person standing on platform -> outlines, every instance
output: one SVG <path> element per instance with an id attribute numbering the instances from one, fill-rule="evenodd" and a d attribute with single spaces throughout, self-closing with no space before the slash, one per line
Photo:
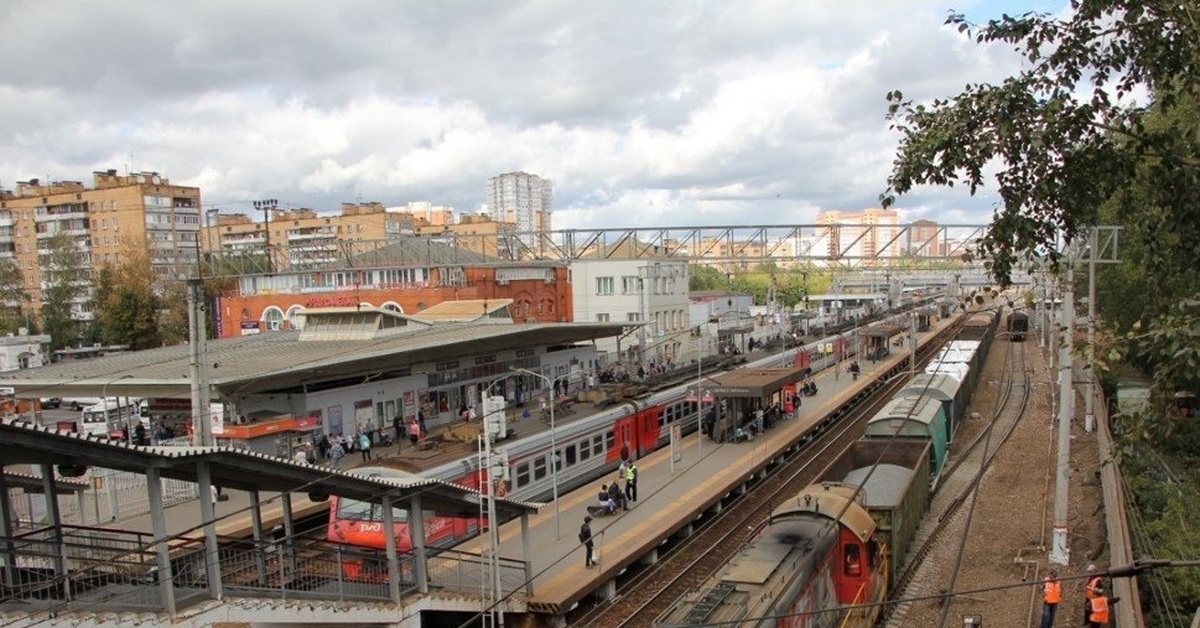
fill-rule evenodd
<path id="1" fill-rule="evenodd" d="M 623 442 L 621 449 L 621 459 L 623 463 L 628 463 L 630 460 L 630 452 L 629 447 L 627 442 Z"/>
<path id="2" fill-rule="evenodd" d="M 625 496 L 628 503 L 636 502 L 637 498 L 637 487 L 638 469 L 635 461 L 631 460 L 626 470 Z"/>
<path id="3" fill-rule="evenodd" d="M 398 413 L 393 417 L 394 436 L 397 446 L 397 451 L 400 451 L 403 434 L 403 422 L 400 413 Z"/>
<path id="4" fill-rule="evenodd" d="M 1096 591 L 1096 596 L 1091 599 L 1088 604 L 1088 621 L 1087 625 L 1092 628 L 1102 628 L 1109 625 L 1110 615 L 1110 607 L 1118 602 L 1121 598 L 1113 597 L 1106 597 L 1103 593 L 1102 587 L 1098 587 Z"/>
<path id="5" fill-rule="evenodd" d="M 1043 589 L 1042 593 L 1043 601 L 1043 611 L 1041 619 L 1040 628 L 1052 628 L 1054 621 L 1058 604 L 1061 602 L 1061 584 L 1058 578 L 1058 572 L 1051 569 L 1043 579 Z"/>
<path id="6" fill-rule="evenodd" d="M 414 449 L 416 449 L 421 437 L 421 432 L 419 423 L 415 420 L 411 420 L 407 427 L 408 437 Z"/>
<path id="7" fill-rule="evenodd" d="M 419 410 L 417 416 L 417 420 L 419 432 L 420 437 L 425 438 L 428 433 L 426 419 L 425 415 L 423 411 Z"/>
<path id="8" fill-rule="evenodd" d="M 579 540 L 585 547 L 585 567 L 591 567 L 595 565 L 593 558 L 594 544 L 590 523 L 593 519 L 589 516 L 585 516 L 584 521 L 580 529 L 579 536 Z"/>
<path id="9" fill-rule="evenodd" d="M 360 432 L 358 436 L 358 446 L 362 454 L 362 458 L 363 462 L 371 460 L 371 441 L 369 435 L 364 432 Z"/>

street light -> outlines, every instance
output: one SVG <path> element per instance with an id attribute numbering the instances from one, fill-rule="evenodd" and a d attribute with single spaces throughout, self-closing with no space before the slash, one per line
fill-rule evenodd
<path id="1" fill-rule="evenodd" d="M 555 399 L 551 396 L 550 403 L 551 447 L 552 451 L 551 458 L 552 494 L 554 505 L 556 532 L 556 539 L 560 538 L 561 531 L 560 526 L 558 495 L 557 469 L 559 459 L 556 442 L 555 409 Z M 516 367 L 510 367 L 510 371 L 525 374 L 536 377 L 544 381 L 548 389 L 547 395 L 553 395 L 554 385 L 558 380 L 569 376 L 570 372 L 557 378 L 552 378 L 528 369 Z"/>

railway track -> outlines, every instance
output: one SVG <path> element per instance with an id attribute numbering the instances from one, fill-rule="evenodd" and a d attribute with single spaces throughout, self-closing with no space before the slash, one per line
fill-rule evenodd
<path id="1" fill-rule="evenodd" d="M 804 448 L 791 454 L 785 461 L 770 471 L 769 481 L 762 477 L 741 495 L 731 496 L 718 513 L 697 521 L 695 533 L 661 550 L 660 562 L 627 576 L 618 583 L 617 594 L 611 599 L 574 613 L 570 620 L 571 625 L 600 628 L 649 625 L 687 591 L 698 586 L 754 535 L 775 507 L 813 482 L 822 469 L 836 458 L 847 446 L 861 438 L 865 424 L 904 384 L 905 378 L 893 377 L 877 384 L 851 407 L 845 409 L 841 418 Z M 931 343 L 919 353 L 918 360 L 927 362 L 942 342 Z M 952 326 L 939 334 L 939 341 L 953 338 L 958 326 Z"/>
<path id="2" fill-rule="evenodd" d="M 1031 392 L 1031 378 L 1025 363 L 1024 342 L 1006 342 L 1005 373 L 995 411 L 985 427 L 940 474 L 930 509 L 913 542 L 914 551 L 910 552 L 893 586 L 892 599 L 908 600 L 939 595 L 944 591 L 930 578 L 919 578 L 931 550 L 943 541 L 957 543 L 953 569 L 949 579 L 952 583 L 961 563 L 975 503 L 974 496 L 983 475 L 1016 428 L 1028 403 Z M 912 605 L 911 600 L 885 606 L 881 622 L 889 628 L 902 628 Z M 957 539 L 943 539 L 953 523 L 958 523 L 961 517 L 966 517 Z M 944 612 L 950 605 L 943 604 L 942 626 L 946 620 Z"/>

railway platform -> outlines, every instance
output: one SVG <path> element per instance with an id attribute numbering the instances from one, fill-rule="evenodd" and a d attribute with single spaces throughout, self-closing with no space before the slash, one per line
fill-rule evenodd
<path id="1" fill-rule="evenodd" d="M 658 559 L 657 548 L 674 536 L 691 534 L 693 522 L 720 508 L 723 499 L 759 479 L 775 461 L 823 428 L 844 404 L 854 399 L 875 381 L 903 366 L 909 354 L 905 353 L 862 364 L 859 378 L 829 370 L 815 375 L 820 393 L 805 398 L 796 417 L 784 420 L 751 441 L 717 444 L 698 432 L 687 436 L 677 448 L 665 447 L 638 460 L 638 501 L 610 516 L 594 517 L 591 522 L 597 566 L 585 567 L 585 549 L 577 537 L 589 505 L 595 505 L 600 486 L 616 479 L 615 472 L 559 497 L 557 510 L 549 503 L 530 519 L 526 528 L 515 522 L 501 526 L 498 531 L 501 558 L 520 561 L 523 546 L 536 547 L 529 570 L 533 579 L 526 596 L 511 596 L 504 608 L 514 612 L 530 612 L 557 618 L 557 623 L 565 626 L 565 615 L 589 595 L 604 598 L 614 596 L 618 578 L 634 563 L 653 563 Z M 485 536 L 459 547 L 462 551 L 484 555 L 490 550 Z M 948 323 L 944 323 L 919 336 L 919 343 L 925 344 Z"/>

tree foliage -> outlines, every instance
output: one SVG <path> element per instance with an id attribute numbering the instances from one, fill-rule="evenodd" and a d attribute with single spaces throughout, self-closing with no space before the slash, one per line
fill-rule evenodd
<path id="1" fill-rule="evenodd" d="M 127 345 L 133 350 L 138 350 L 161 346 L 162 340 L 159 325 L 160 299 L 155 290 L 155 279 L 144 242 L 128 241 L 123 243 L 125 251 L 117 265 L 105 265 L 96 273 L 94 285 L 94 322 L 103 343 Z"/>
<path id="2" fill-rule="evenodd" d="M 11 259 L 0 259 L 0 333 L 9 333 L 16 334 L 21 327 L 27 326 L 24 316 L 23 304 L 25 300 L 24 289 L 24 275 L 17 263 Z"/>
<path id="3" fill-rule="evenodd" d="M 1196 126 L 1174 125 L 1172 112 L 1200 86 L 1200 28 L 1193 4 L 1168 1 L 1074 0 L 1070 17 L 1061 20 L 1037 13 L 1003 17 L 978 27 L 953 12 L 946 21 L 982 44 L 1011 45 L 1027 62 L 1024 70 L 998 84 L 968 84 L 959 95 L 925 104 L 907 100 L 900 91 L 888 92 L 888 118 L 901 136 L 897 157 L 881 200 L 886 207 L 917 185 L 965 185 L 972 195 L 985 185 L 993 166 L 1001 202 L 980 248 L 1000 283 L 1006 286 L 1016 265 L 1031 255 L 1045 256 L 1056 262 L 1060 259 L 1059 235 L 1071 242 L 1086 228 L 1096 224 L 1100 206 L 1129 192 L 1136 176 L 1155 176 L 1165 184 L 1156 199 L 1160 207 L 1159 225 L 1193 243 L 1200 234 L 1200 195 L 1178 193 L 1193 186 L 1200 160 Z M 1161 125 L 1146 124 L 1148 110 L 1162 111 Z M 1192 245 L 1191 260 L 1200 262 L 1200 249 Z"/>
<path id="4" fill-rule="evenodd" d="M 79 340 L 82 326 L 73 314 L 73 305 L 87 301 L 89 276 L 84 249 L 72 236 L 59 232 L 45 240 L 45 252 L 40 256 L 39 265 L 44 287 L 41 314 L 42 329 L 51 337 L 50 350 L 71 346 Z"/>

